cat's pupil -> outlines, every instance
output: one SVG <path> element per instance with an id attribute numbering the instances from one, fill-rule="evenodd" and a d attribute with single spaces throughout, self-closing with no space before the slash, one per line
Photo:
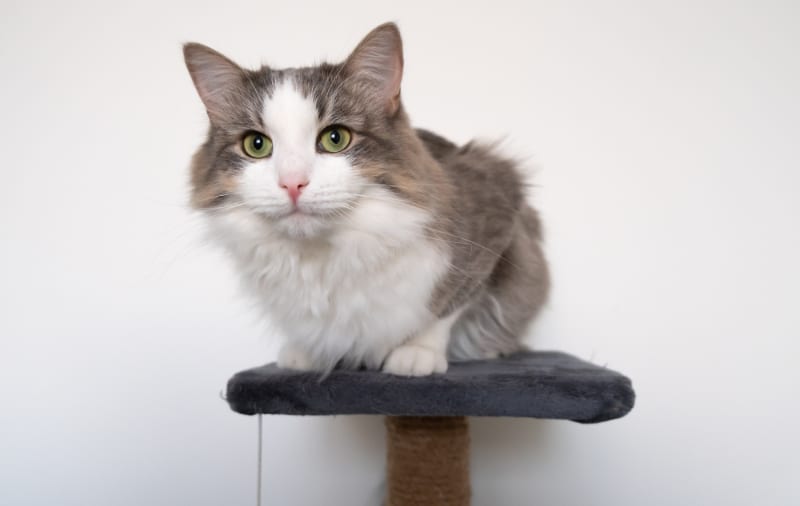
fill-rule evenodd
<path id="1" fill-rule="evenodd" d="M 329 135 L 330 141 L 334 144 L 339 144 L 341 141 L 341 135 L 339 131 L 337 130 L 332 130 Z"/>
<path id="2" fill-rule="evenodd" d="M 252 143 L 253 147 L 256 151 L 260 151 L 263 147 L 264 143 L 263 137 L 259 136 L 254 136 Z"/>

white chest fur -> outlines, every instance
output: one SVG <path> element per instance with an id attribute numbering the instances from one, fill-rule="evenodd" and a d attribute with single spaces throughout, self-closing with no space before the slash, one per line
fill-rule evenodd
<path id="1" fill-rule="evenodd" d="M 211 227 L 214 237 L 222 242 L 235 258 L 247 289 L 254 294 L 270 319 L 285 333 L 285 337 L 307 352 L 317 367 L 329 367 L 341 359 L 352 366 L 361 363 L 376 368 L 391 350 L 432 323 L 434 319 L 427 306 L 434 286 L 449 266 L 449 256 L 423 234 L 428 214 L 392 198 L 385 192 L 380 192 L 374 199 L 366 198 L 348 218 L 325 239 L 298 241 L 278 233 L 266 222 L 248 211 L 241 209 L 211 215 Z"/>

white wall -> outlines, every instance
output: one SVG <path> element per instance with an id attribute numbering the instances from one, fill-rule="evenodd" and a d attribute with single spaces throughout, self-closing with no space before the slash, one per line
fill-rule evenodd
<path id="1" fill-rule="evenodd" d="M 231 413 L 218 395 L 230 373 L 271 360 L 275 353 L 247 300 L 238 298 L 230 266 L 220 254 L 200 241 L 200 221 L 185 208 L 188 157 L 204 135 L 206 118 L 181 61 L 180 43 L 200 40 L 247 64 L 300 65 L 344 57 L 366 31 L 384 20 L 398 20 L 406 40 L 405 102 L 416 123 L 459 139 L 508 136 L 507 150 L 538 167 L 535 199 L 546 221 L 556 291 L 531 340 L 539 347 L 561 349 L 631 375 L 639 396 L 635 410 L 623 420 L 594 426 L 552 421 L 483 419 L 472 422 L 474 505 L 555 505 L 798 504 L 798 385 L 800 253 L 800 92 L 800 11 L 796 2 L 437 2 L 173 2 L 3 2 L 0 6 L 0 338 L 0 505 L 237 505 L 254 503 L 256 419 Z M 266 417 L 265 503 L 275 505 L 376 504 L 383 468 L 383 422 L 371 417 L 308 418 Z"/>

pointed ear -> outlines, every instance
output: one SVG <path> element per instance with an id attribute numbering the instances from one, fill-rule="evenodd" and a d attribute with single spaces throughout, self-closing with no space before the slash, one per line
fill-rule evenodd
<path id="1" fill-rule="evenodd" d="M 345 62 L 345 69 L 350 76 L 369 82 L 375 91 L 378 99 L 384 102 L 388 114 L 393 115 L 398 109 L 400 105 L 400 90 L 403 68 L 402 40 L 397 26 L 393 23 L 386 23 L 372 30 L 359 44 Z"/>
<path id="2" fill-rule="evenodd" d="M 185 63 L 200 97 L 206 107 L 210 120 L 214 123 L 224 120 L 226 116 L 230 114 L 232 106 L 236 103 L 235 98 L 243 83 L 244 71 L 235 63 L 223 55 L 208 47 L 197 43 L 186 43 L 183 48 Z"/>

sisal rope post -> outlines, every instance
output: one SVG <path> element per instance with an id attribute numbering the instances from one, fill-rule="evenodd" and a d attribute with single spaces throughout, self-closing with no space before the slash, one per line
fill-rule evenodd
<path id="1" fill-rule="evenodd" d="M 387 431 L 387 497 L 385 506 L 469 506 L 471 493 L 470 481 L 468 421 L 466 417 L 409 417 L 387 416 L 385 420 Z"/>

